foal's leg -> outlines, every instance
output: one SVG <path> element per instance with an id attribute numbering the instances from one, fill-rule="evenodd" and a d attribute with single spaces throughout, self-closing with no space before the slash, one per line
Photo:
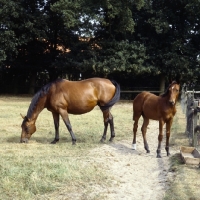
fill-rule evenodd
<path id="1" fill-rule="evenodd" d="M 158 143 L 157 154 L 157 158 L 161 158 L 161 144 L 163 137 L 163 129 L 164 121 L 163 120 L 159 120 L 159 128 Z"/>
<path id="2" fill-rule="evenodd" d="M 135 100 L 134 98 L 133 105 L 133 119 L 134 123 L 133 128 L 133 138 L 132 149 L 135 150 L 136 150 L 136 137 L 138 125 L 139 118 L 141 117 L 142 113 L 142 107 L 140 98 L 138 102 L 137 98 L 137 96 Z"/>
<path id="3" fill-rule="evenodd" d="M 172 118 L 171 120 L 169 120 L 166 124 L 166 145 L 165 150 L 166 148 L 167 156 L 169 156 L 170 155 L 169 150 L 169 145 L 170 131 L 173 120 Z"/>
<path id="4" fill-rule="evenodd" d="M 106 140 L 106 137 L 108 125 L 109 122 L 110 126 L 111 136 L 109 141 L 112 141 L 115 136 L 114 127 L 113 117 L 110 112 L 109 109 L 107 110 L 101 112 L 103 112 L 104 124 L 104 130 L 102 138 L 100 141 L 103 142 Z"/>
<path id="5" fill-rule="evenodd" d="M 72 140 L 72 144 L 75 145 L 76 143 L 76 138 L 72 130 L 72 126 L 71 126 L 67 111 L 62 109 L 63 110 L 59 110 L 60 114 L 61 115 L 64 122 L 71 136 Z"/>
<path id="6" fill-rule="evenodd" d="M 54 121 L 55 133 L 55 137 L 53 141 L 52 140 L 51 144 L 57 144 L 55 143 L 59 141 L 59 113 L 56 113 L 52 112 L 53 117 Z"/>
<path id="7" fill-rule="evenodd" d="M 132 149 L 135 150 L 136 150 L 136 136 L 138 125 L 139 117 L 134 117 L 134 121 L 133 130 L 133 138 Z"/>
<path id="8" fill-rule="evenodd" d="M 146 151 L 146 153 L 150 153 L 149 147 L 147 142 L 146 137 L 147 127 L 149 123 L 149 119 L 143 116 L 144 122 L 143 120 L 143 124 L 141 128 L 142 134 L 143 135 L 144 147 Z"/>

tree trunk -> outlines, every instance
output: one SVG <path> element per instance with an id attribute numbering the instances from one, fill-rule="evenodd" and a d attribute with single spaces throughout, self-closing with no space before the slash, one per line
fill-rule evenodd
<path id="1" fill-rule="evenodd" d="M 160 87 L 159 91 L 160 89 L 160 94 L 163 94 L 165 90 L 165 77 L 162 73 L 161 75 L 160 80 Z"/>

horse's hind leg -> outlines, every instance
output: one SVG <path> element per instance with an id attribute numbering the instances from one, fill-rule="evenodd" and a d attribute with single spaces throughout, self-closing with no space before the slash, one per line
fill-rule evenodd
<path id="1" fill-rule="evenodd" d="M 110 128 L 111 136 L 109 140 L 111 142 L 112 142 L 114 137 L 115 137 L 114 124 L 114 120 L 112 114 L 111 116 L 111 112 L 110 114 L 109 117 L 110 115 L 109 120 Z"/>
<path id="2" fill-rule="evenodd" d="M 110 112 L 109 110 L 104 110 L 106 111 L 101 111 L 103 112 L 104 124 L 104 130 L 103 135 L 100 141 L 103 142 L 106 140 L 106 137 L 108 125 L 109 122 L 110 126 L 111 136 L 109 141 L 112 141 L 115 136 L 114 127 L 113 117 Z"/>
<path id="3" fill-rule="evenodd" d="M 54 121 L 55 133 L 55 137 L 53 141 L 52 140 L 51 144 L 57 144 L 55 143 L 59 141 L 59 113 L 56 113 L 52 112 L 53 117 Z"/>
<path id="4" fill-rule="evenodd" d="M 138 125 L 139 117 L 135 118 L 137 117 L 134 117 L 134 121 L 133 130 L 133 138 L 132 149 L 135 150 L 136 150 L 136 136 Z"/>
<path id="5" fill-rule="evenodd" d="M 132 149 L 135 150 L 136 150 L 136 136 L 138 127 L 138 123 L 140 116 L 141 118 L 142 112 L 142 106 L 140 96 L 136 96 L 136 97 L 133 101 L 133 119 L 134 123 L 133 128 L 133 138 Z"/>
<path id="6" fill-rule="evenodd" d="M 150 153 L 149 147 L 147 142 L 146 137 L 147 127 L 149 123 L 149 119 L 143 116 L 144 119 L 143 124 L 141 129 L 143 137 L 144 145 L 144 147 L 147 153 Z"/>

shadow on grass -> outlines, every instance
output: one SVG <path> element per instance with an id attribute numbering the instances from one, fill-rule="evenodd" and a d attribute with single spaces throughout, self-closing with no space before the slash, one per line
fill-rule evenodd
<path id="1" fill-rule="evenodd" d="M 120 154 L 125 155 L 130 154 L 134 154 L 138 155 L 139 154 L 137 150 L 134 150 L 130 148 L 132 147 L 127 147 L 127 146 L 121 143 L 120 143 L 108 142 L 110 143 L 106 143 L 116 149 Z"/>

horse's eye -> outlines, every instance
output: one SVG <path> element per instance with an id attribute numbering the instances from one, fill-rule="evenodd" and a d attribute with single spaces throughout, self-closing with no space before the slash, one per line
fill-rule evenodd
<path id="1" fill-rule="evenodd" d="M 27 126 L 26 125 L 25 130 L 28 134 L 29 130 L 29 127 Z"/>

